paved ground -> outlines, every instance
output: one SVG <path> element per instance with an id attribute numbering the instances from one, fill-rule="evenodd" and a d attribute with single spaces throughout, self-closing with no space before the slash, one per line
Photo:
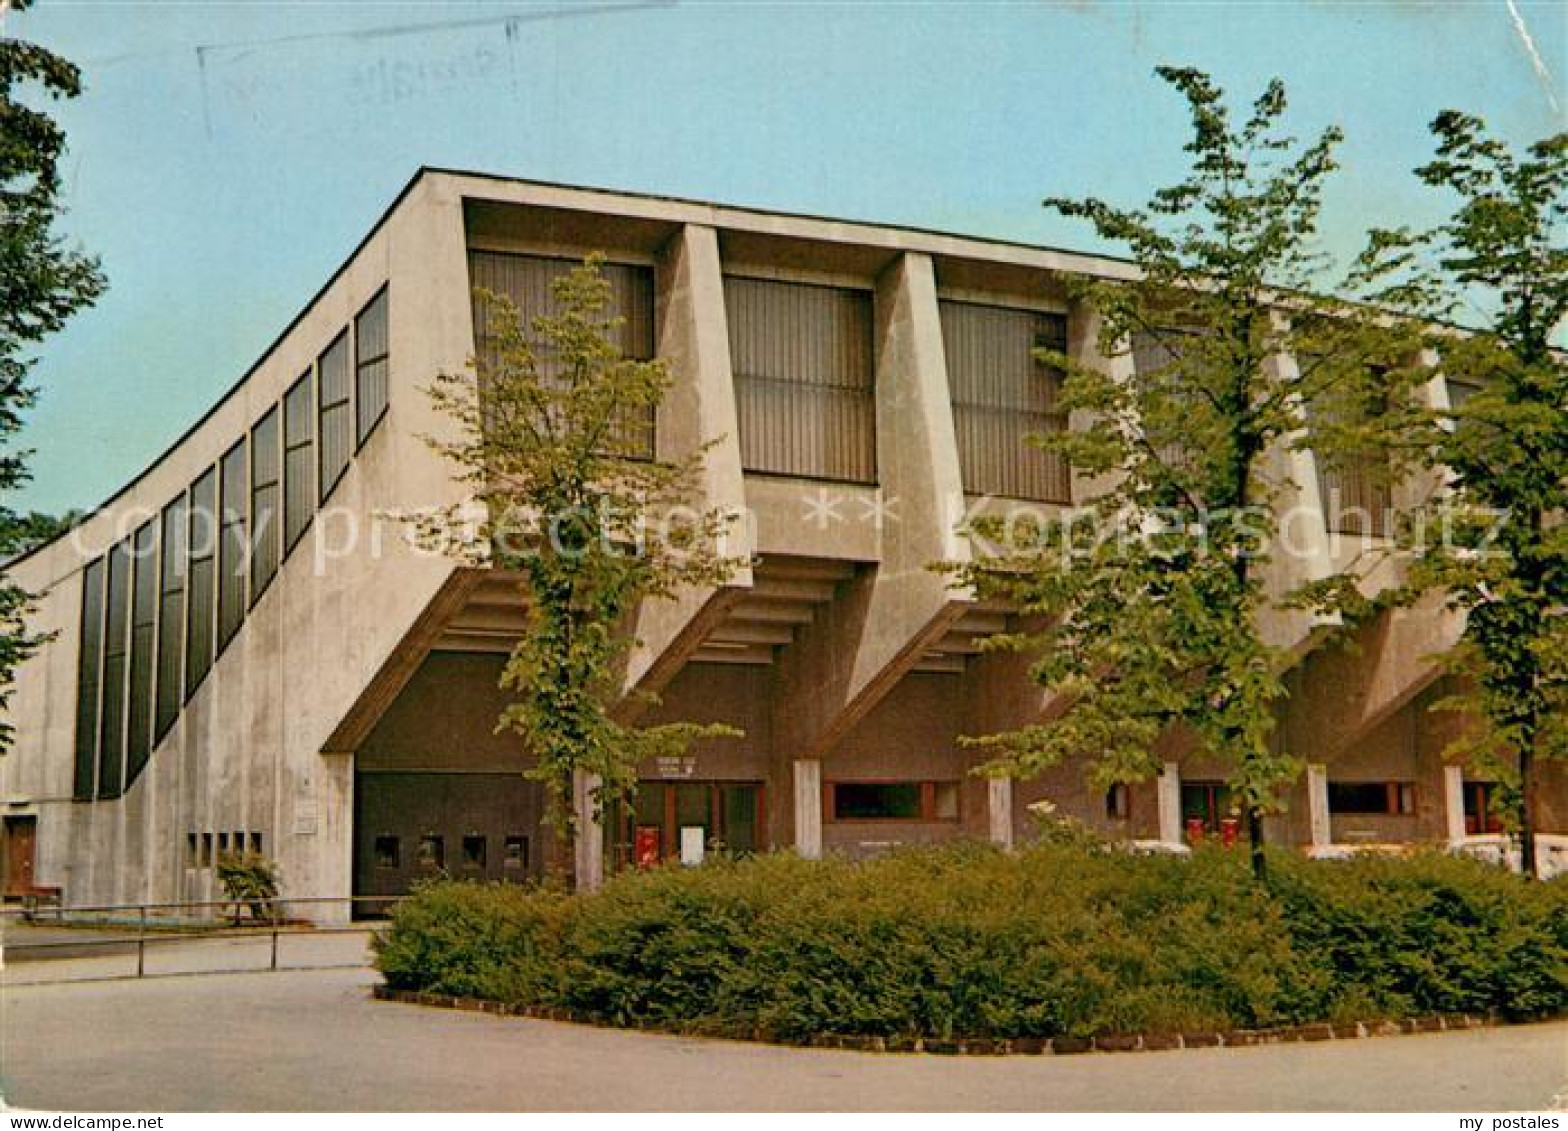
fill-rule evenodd
<path id="1" fill-rule="evenodd" d="M 0 1092 L 17 1107 L 74 1110 L 856 1110 L 1427 1110 L 1489 1112 L 1545 1108 L 1568 1089 L 1568 1023 L 1416 1036 L 1240 1049 L 1070 1057 L 952 1058 L 813 1051 L 622 1032 L 375 1002 L 367 994 L 376 976 L 363 969 L 212 975 L 46 985 L 12 985 L 12 968 L 0 993 Z"/>

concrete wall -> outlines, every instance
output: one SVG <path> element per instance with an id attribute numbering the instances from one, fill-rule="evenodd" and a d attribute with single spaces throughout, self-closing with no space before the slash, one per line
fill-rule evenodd
<path id="1" fill-rule="evenodd" d="M 348 894 L 352 758 L 322 758 L 322 744 L 452 568 L 449 562 L 416 553 L 379 514 L 391 508 L 452 501 L 455 486 L 418 435 L 438 428 L 418 390 L 437 369 L 459 366 L 473 349 L 458 200 L 438 181 L 417 185 L 249 375 L 158 463 L 75 531 L 16 565 L 11 572 L 22 585 L 43 593 L 36 623 L 59 634 L 21 669 L 12 710 L 20 741 L 0 766 L 0 792 L 10 812 L 39 814 L 38 883 L 61 886 L 74 905 L 208 898 L 214 893 L 211 871 L 186 868 L 187 833 L 256 829 L 280 862 L 286 895 Z M 390 278 L 390 412 L 351 463 L 345 476 L 122 801 L 71 802 L 80 570 L 182 491 L 259 419 Z"/>

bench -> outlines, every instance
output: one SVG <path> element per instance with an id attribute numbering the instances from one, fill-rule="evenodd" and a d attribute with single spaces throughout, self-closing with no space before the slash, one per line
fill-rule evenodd
<path id="1" fill-rule="evenodd" d="M 62 905 L 62 889 L 58 886 L 44 886 L 36 885 L 30 888 L 15 892 L 7 893 L 7 898 L 20 898 L 24 921 L 32 922 L 36 919 L 39 909 L 52 906 L 58 918 Z"/>

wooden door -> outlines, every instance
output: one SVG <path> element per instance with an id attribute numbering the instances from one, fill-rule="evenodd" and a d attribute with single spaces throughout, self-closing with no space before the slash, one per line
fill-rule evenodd
<path id="1" fill-rule="evenodd" d="M 5 893 L 20 895 L 31 893 L 34 889 L 34 875 L 37 818 L 29 816 L 4 818 L 5 842 Z"/>

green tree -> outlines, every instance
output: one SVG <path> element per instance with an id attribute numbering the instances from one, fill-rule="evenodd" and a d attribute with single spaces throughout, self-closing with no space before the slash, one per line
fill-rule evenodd
<path id="1" fill-rule="evenodd" d="M 1286 477 L 1273 469 L 1282 451 L 1308 442 L 1324 453 L 1375 454 L 1391 475 L 1400 459 L 1388 446 L 1387 416 L 1366 408 L 1398 397 L 1414 373 L 1402 364 L 1408 346 L 1342 306 L 1311 297 L 1325 264 L 1313 245 L 1324 182 L 1334 168 L 1335 128 L 1304 146 L 1279 131 L 1287 96 L 1278 80 L 1270 84 L 1238 126 L 1210 78 L 1195 70 L 1163 67 L 1156 72 L 1185 97 L 1192 121 L 1191 170 L 1178 184 L 1156 191 L 1146 210 L 1128 210 L 1097 200 L 1047 199 L 1046 207 L 1090 222 L 1101 237 L 1130 249 L 1138 279 L 1082 286 L 1078 296 L 1100 314 L 1099 353 L 1136 360 L 1131 372 L 1112 372 L 1053 352 L 1042 356 L 1065 372 L 1061 406 L 1091 423 L 1033 439 L 1101 487 L 1066 518 L 1042 522 L 1023 537 L 1017 525 L 987 519 L 972 523 L 980 552 L 958 575 L 985 596 L 1006 599 L 1045 627 L 1001 639 L 1000 645 L 1039 653 L 1032 674 L 1068 706 L 1052 723 L 971 740 L 993 756 L 982 772 L 1028 777 L 1064 759 L 1086 756 L 1096 785 L 1143 780 L 1158 772 L 1160 742 L 1174 738 L 1229 765 L 1231 794 L 1247 818 L 1254 870 L 1265 874 L 1263 817 L 1281 806 L 1281 792 L 1302 769 L 1274 732 L 1290 652 L 1268 636 L 1268 619 L 1287 615 L 1287 599 L 1268 583 Z"/>
<path id="2" fill-rule="evenodd" d="M 1552 341 L 1568 312 L 1568 134 L 1558 133 L 1515 154 L 1472 115 L 1447 110 L 1431 123 L 1437 155 L 1415 172 L 1422 181 L 1457 198 L 1451 217 L 1433 230 L 1376 232 L 1363 259 L 1364 281 L 1375 300 L 1426 321 L 1461 316 L 1471 328 L 1432 327 L 1425 336 L 1454 392 L 1473 391 L 1427 417 L 1424 443 L 1431 465 L 1446 477 L 1447 488 L 1408 533 L 1414 564 L 1402 600 L 1439 590 L 1466 619 L 1461 641 L 1444 659 L 1460 690 L 1438 706 L 1462 711 L 1470 723 L 1449 752 L 1513 784 L 1524 871 L 1537 874 L 1535 794 L 1539 761 L 1568 756 L 1568 380 L 1568 365 Z"/>
<path id="3" fill-rule="evenodd" d="M 423 519 L 423 535 L 473 562 L 517 571 L 529 623 L 503 670 L 502 686 L 515 696 L 498 723 L 522 736 L 536 764 L 527 774 L 546 786 L 551 823 L 566 848 L 574 841 L 573 777 L 583 773 L 597 778 L 596 808 L 633 792 L 640 760 L 679 754 L 696 738 L 735 735 L 733 728 L 680 723 L 637 727 L 618 718 L 630 621 L 641 601 L 674 598 L 683 587 L 720 584 L 739 563 L 720 552 L 728 518 L 698 502 L 698 478 L 706 446 L 676 460 L 645 459 L 653 414 L 672 382 L 665 362 L 625 359 L 614 342 L 619 319 L 608 316 L 612 292 L 595 256 L 552 284 L 554 311 L 533 317 L 526 328 L 511 300 L 480 290 L 490 348 L 482 351 L 470 372 L 440 375 L 430 391 L 435 404 L 457 424 L 457 439 L 431 441 L 455 465 L 479 506 L 461 505 Z"/>
<path id="4" fill-rule="evenodd" d="M 65 149 L 64 132 L 48 114 L 19 100 L 20 91 L 33 84 L 51 99 L 74 97 L 80 93 L 80 73 L 73 64 L 35 44 L 0 34 L 0 495 L 29 481 L 28 451 L 15 446 L 26 413 L 36 400 L 36 389 L 28 383 L 33 347 L 61 328 L 70 315 L 93 302 L 105 287 L 97 261 L 69 248 L 54 226 L 61 215 L 59 161 Z M 14 740 L 13 727 L 4 720 L 17 669 L 45 640 L 26 626 L 33 595 L 9 578 L 0 577 L 0 755 Z M 33 519 L 0 505 L 0 563 L 32 545 L 38 530 Z M 28 0 L 11 0 L 12 11 L 26 9 Z"/>

